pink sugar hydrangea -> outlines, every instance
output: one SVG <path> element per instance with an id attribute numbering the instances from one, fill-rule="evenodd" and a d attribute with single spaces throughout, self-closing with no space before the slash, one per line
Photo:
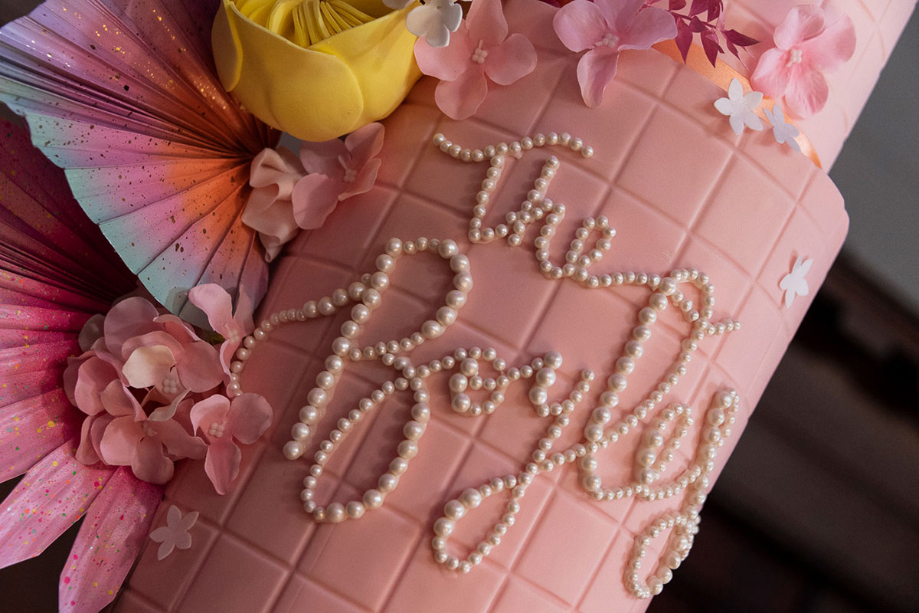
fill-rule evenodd
<path id="1" fill-rule="evenodd" d="M 647 49 L 661 41 L 676 38 L 677 28 L 673 15 L 664 10 L 645 6 L 645 0 L 575 0 L 558 10 L 553 21 L 555 31 L 562 43 L 571 51 L 578 52 L 587 51 L 578 63 L 577 74 L 582 96 L 588 107 L 596 107 L 601 104 L 604 92 L 616 75 L 620 51 L 632 49 Z"/>
<path id="2" fill-rule="evenodd" d="M 536 51 L 532 44 L 524 35 L 517 33 L 508 36 L 508 25 L 499 0 L 474 0 L 467 18 L 450 38 L 449 46 L 433 47 L 425 40 L 418 40 L 415 46 L 415 56 L 422 73 L 441 80 L 435 91 L 435 100 L 440 110 L 453 119 L 464 119 L 473 115 L 488 95 L 488 81 L 501 85 L 510 85 L 533 71 L 537 63 Z"/>
<path id="3" fill-rule="evenodd" d="M 854 26 L 850 17 L 832 9 L 825 10 L 814 5 L 801 5 L 793 8 L 775 30 L 774 37 L 775 47 L 765 52 L 760 58 L 751 79 L 754 88 L 775 99 L 784 97 L 787 108 L 797 117 L 804 118 L 822 110 L 828 98 L 829 89 L 823 72 L 833 69 L 850 59 L 854 53 L 856 40 Z"/>

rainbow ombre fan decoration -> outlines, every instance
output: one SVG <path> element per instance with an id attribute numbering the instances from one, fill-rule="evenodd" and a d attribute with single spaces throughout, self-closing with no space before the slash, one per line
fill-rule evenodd
<path id="1" fill-rule="evenodd" d="M 79 334 L 92 315 L 107 311 L 115 299 L 136 287 L 136 280 L 120 262 L 97 228 L 88 221 L 70 194 L 63 172 L 47 161 L 31 144 L 26 131 L 3 121 L 0 125 L 0 382 L 0 482 L 26 474 L 0 507 L 0 569 L 38 554 L 83 516 L 87 515 L 61 576 L 58 605 L 61 611 L 94 613 L 110 603 L 144 543 L 164 488 L 137 480 L 128 467 L 86 466 L 74 459 L 85 415 L 70 404 L 63 389 L 63 373 L 69 357 L 80 353 Z"/>
<path id="2" fill-rule="evenodd" d="M 249 194 L 249 167 L 254 155 L 276 142 L 278 134 L 240 108 L 220 84 L 211 56 L 210 31 L 218 0 L 59 0 L 42 4 L 28 16 L 0 28 L 0 100 L 27 119 L 35 145 L 65 171 L 76 200 L 99 227 L 126 264 L 159 302 L 178 315 L 192 316 L 186 309 L 188 289 L 203 283 L 218 283 L 236 297 L 241 286 L 255 305 L 267 289 L 267 265 L 255 231 L 241 223 L 241 215 Z"/>

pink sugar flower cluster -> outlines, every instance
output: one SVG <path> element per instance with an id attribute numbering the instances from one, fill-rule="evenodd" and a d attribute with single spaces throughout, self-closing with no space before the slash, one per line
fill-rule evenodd
<path id="1" fill-rule="evenodd" d="M 252 329 L 251 308 L 244 299 L 234 315 L 229 294 L 217 285 L 202 285 L 191 290 L 189 299 L 207 315 L 210 324 L 224 339 L 219 349 L 199 336 L 194 328 L 174 315 L 166 314 L 143 297 L 130 297 L 114 305 L 107 315 L 91 318 L 79 338 L 84 354 L 72 360 L 64 374 L 65 390 L 71 402 L 86 415 L 75 459 L 86 465 L 130 466 L 136 478 L 160 485 L 172 479 L 175 460 L 205 458 L 205 469 L 217 492 L 223 494 L 238 474 L 241 452 L 235 441 L 248 445 L 256 441 L 270 425 L 272 412 L 264 398 L 255 394 L 240 394 L 232 400 L 220 393 L 223 385 L 234 380 L 229 371 L 229 361 L 247 331 Z"/>

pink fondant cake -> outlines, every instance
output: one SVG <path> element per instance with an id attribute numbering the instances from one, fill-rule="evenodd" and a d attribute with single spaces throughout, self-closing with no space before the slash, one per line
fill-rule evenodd
<path id="1" fill-rule="evenodd" d="M 763 131 L 734 136 L 711 106 L 725 91 L 659 52 L 625 52 L 601 108 L 586 108 L 578 91 L 576 61 L 552 33 L 553 8 L 528 0 L 511 0 L 505 5 L 511 31 L 524 33 L 539 51 L 537 70 L 511 86 L 495 89 L 470 120 L 447 119 L 434 103 L 435 80 L 423 79 L 385 124 L 381 170 L 374 189 L 341 205 L 322 228 L 302 235 L 282 257 L 260 314 L 277 325 L 252 350 L 241 379 L 243 389 L 265 394 L 277 413 L 270 438 L 247 450 L 237 488 L 222 498 L 209 492 L 202 467 L 190 464 L 168 488 L 160 516 L 170 504 L 202 513 L 192 532 L 194 547 L 164 564 L 148 546 L 118 604 L 122 611 L 444 612 L 529 611 L 631 612 L 645 610 L 649 575 L 652 592 L 670 574 L 695 528 L 695 513 L 724 463 L 842 244 L 848 224 L 841 197 L 825 172 Z M 897 1 L 877 3 L 844 2 L 855 23 L 859 41 L 855 57 L 833 77 L 830 103 L 823 115 L 798 123 L 827 164 L 835 157 L 914 3 Z M 394 340 L 408 361 L 327 362 L 350 316 L 365 323 L 347 330 L 361 348 Z M 794 2 L 726 2 L 729 17 L 747 22 L 754 37 L 771 31 Z M 305 406 L 323 404 L 316 377 L 333 397 L 293 462 L 281 452 Z M 362 280 L 379 288 L 379 308 L 352 310 L 352 299 L 377 307 L 348 286 Z M 803 266 L 810 290 L 788 300 L 782 279 Z M 300 498 L 321 442 L 332 433 L 314 489 Z M 523 369 L 499 403 L 478 376 L 499 387 L 511 368 Z M 517 246 L 500 237 L 484 244 L 485 230 L 503 223 L 522 237 Z M 573 146 L 550 146 L 552 132 L 593 147 L 592 158 Z M 449 154 L 451 144 L 485 152 L 479 163 Z M 468 239 L 476 204 L 486 207 L 476 243 Z M 601 424 L 602 447 L 591 453 L 589 432 L 591 424 Z M 535 255 L 537 236 L 553 238 L 540 247 L 549 253 L 544 271 Z M 500 161 L 489 160 L 487 145 L 513 144 Z M 546 181 L 531 207 L 520 208 L 540 176 Z M 618 404 L 598 413 L 603 393 L 616 389 Z M 595 377 L 568 404 L 587 368 Z M 646 550 L 639 569 L 632 566 L 636 545 Z M 674 430 L 686 431 L 678 448 L 672 443 Z M 381 385 L 402 376 L 405 380 L 385 392 Z M 476 197 L 490 176 L 487 201 Z M 554 409 L 539 416 L 545 396 Z M 704 325 L 682 316 L 695 311 Z"/>
<path id="2" fill-rule="evenodd" d="M 505 39 L 498 2 L 472 4 L 493 21 L 460 26 L 458 6 L 443 1 L 444 16 L 407 12 L 420 70 L 446 79 L 422 78 L 394 114 L 348 138 L 306 149 L 301 161 L 332 168 L 296 175 L 296 156 L 256 153 L 276 135 L 219 87 L 239 80 L 243 54 L 261 54 L 262 32 L 212 65 L 205 28 L 216 1 L 78 0 L 39 8 L 34 19 L 0 34 L 0 96 L 29 121 L 33 143 L 66 171 L 74 198 L 25 180 L 11 219 L 37 201 L 54 217 L 80 204 L 156 299 L 185 318 L 205 315 L 219 336 L 195 332 L 139 296 L 116 304 L 120 289 L 57 315 L 85 270 L 59 253 L 54 266 L 36 266 L 51 289 L 20 289 L 23 258 L 0 249 L 2 300 L 55 314 L 54 341 L 66 346 L 38 377 L 54 374 L 55 411 L 38 442 L 0 432 L 4 478 L 27 474 L 0 512 L 0 565 L 36 555 L 83 513 L 89 513 L 59 585 L 62 610 L 142 612 L 427 613 L 642 612 L 689 553 L 707 495 L 842 245 L 849 224 L 840 194 L 817 161 L 833 164 L 916 0 L 805 2 L 851 18 L 856 40 L 851 58 L 827 74 L 829 97 L 821 112 L 787 125 L 777 103 L 751 93 L 749 62 L 768 64 L 764 50 L 800 35 L 774 73 L 847 58 L 851 49 L 817 50 L 811 12 L 788 26 L 793 0 L 724 0 L 726 24 L 766 43 L 759 48 L 735 33 L 745 63 L 727 56 L 712 71 L 699 47 L 681 64 L 676 21 L 629 28 L 647 3 L 613 0 L 603 5 L 635 10 L 614 24 L 581 22 L 565 36 L 555 8 L 535 0 L 506 0 L 502 6 L 512 37 Z M 320 39 L 314 28 L 304 35 L 332 90 L 372 95 L 386 69 Z M 378 2 L 325 3 L 319 22 L 353 30 L 375 22 L 368 39 L 399 47 L 406 90 L 416 74 L 407 32 L 386 29 Z M 247 197 L 277 180 L 275 198 L 309 183 L 315 219 Z M 28 413 L 31 377 L 3 398 L 2 425 Z M 80 216 L 78 251 L 111 260 L 95 228 Z M 470 61 L 491 81 L 482 105 L 459 121 L 481 81 L 458 79 Z M 253 334 L 246 337 L 245 301 L 259 299 L 274 255 L 278 255 Z M 615 50 L 619 69 L 595 106 L 584 82 L 601 79 Z M 11 236 L 46 236 L 41 214 L 9 224 Z M 214 46 L 238 40 L 238 24 L 220 12 Z M 583 70 L 572 47 L 599 28 L 610 30 L 582 47 L 598 64 Z M 28 347 L 37 324 L 30 321 L 3 338 Z M 24 136 L 11 127 L 5 165 L 26 149 Z M 822 78 L 809 73 L 804 106 L 820 98 Z M 426 47 L 446 32 L 462 42 L 439 53 Z M 698 15 L 722 3 L 697 0 L 686 8 Z M 243 80 L 258 85 L 260 66 L 249 63 Z M 91 314 L 109 309 L 104 324 L 83 326 Z M 92 350 L 66 368 L 77 347 Z M 280 41 L 292 58 L 304 50 Z M 582 18 L 596 6 L 579 0 Z M 268 3 L 280 14 L 294 3 Z M 139 561 L 119 592 L 139 548 Z M 269 95 L 251 99 L 283 106 Z"/>

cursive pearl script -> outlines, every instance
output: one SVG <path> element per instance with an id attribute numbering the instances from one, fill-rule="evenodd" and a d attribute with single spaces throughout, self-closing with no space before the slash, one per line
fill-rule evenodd
<path id="1" fill-rule="evenodd" d="M 300 496 L 304 509 L 316 521 L 333 523 L 356 520 L 383 505 L 416 455 L 433 412 L 428 387 L 432 375 L 447 377 L 451 410 L 469 418 L 497 411 L 513 385 L 528 385 L 527 396 L 537 417 L 547 420 L 545 432 L 536 442 L 529 458 L 516 474 L 499 475 L 445 503 L 442 516 L 434 522 L 431 545 L 436 563 L 461 573 L 469 572 L 496 548 L 513 525 L 529 486 L 537 476 L 573 463 L 579 473 L 578 485 L 597 503 L 632 497 L 648 502 L 684 494 L 680 508 L 653 520 L 635 539 L 633 555 L 624 572 L 624 584 L 635 597 L 646 598 L 659 592 L 690 550 L 718 450 L 731 433 L 739 398 L 731 389 L 716 393 L 704 417 L 704 424 L 693 460 L 676 477 L 662 483 L 662 476 L 695 419 L 688 405 L 661 406 L 665 396 L 678 385 L 699 346 L 706 338 L 732 332 L 741 325 L 733 321 L 712 321 L 716 289 L 706 274 L 694 269 L 675 269 L 664 275 L 632 271 L 594 274 L 590 271 L 611 247 L 615 232 L 606 216 L 584 218 L 571 241 L 563 264 L 551 263 L 549 248 L 567 209 L 547 196 L 562 162 L 549 155 L 520 209 L 506 214 L 504 223 L 485 228 L 483 221 L 509 155 L 518 158 L 533 148 L 561 145 L 589 158 L 594 151 L 580 139 L 549 133 L 471 151 L 436 135 L 433 142 L 445 153 L 464 162 L 487 164 L 486 175 L 475 198 L 467 236 L 472 243 L 486 243 L 504 237 L 512 248 L 522 245 L 531 224 L 542 223 L 533 244 L 538 268 L 549 281 L 569 279 L 586 289 L 614 291 L 623 286 L 644 287 L 648 292 L 647 304 L 638 310 L 630 339 L 625 343 L 601 392 L 590 395 L 598 377 L 586 369 L 567 394 L 553 393 L 563 357 L 556 351 L 512 367 L 493 348 L 459 348 L 425 364 L 414 364 L 410 356 L 414 348 L 439 337 L 457 320 L 474 283 L 470 263 L 455 241 L 423 238 L 406 241 L 391 238 L 375 263 L 377 270 L 319 300 L 270 315 L 243 343 L 231 367 L 233 391 L 241 394 L 240 375 L 253 349 L 279 326 L 335 314 L 350 305 L 350 318 L 343 324 L 297 422 L 283 451 L 291 461 L 303 456 L 348 364 L 372 359 L 393 370 L 393 378 L 364 398 L 336 426 L 314 454 Z M 314 495 L 325 466 L 356 426 L 389 398 L 400 392 L 411 394 L 414 403 L 391 462 L 374 486 L 355 499 L 319 505 Z M 408 336 L 361 347 L 359 341 L 365 326 L 382 303 L 392 275 L 402 258 L 434 253 L 452 277 L 452 285 L 433 315 Z M 614 419 L 613 411 L 637 368 L 660 315 L 668 308 L 676 308 L 692 329 L 681 341 L 680 353 L 650 393 L 621 418 Z M 466 555 L 451 553 L 450 538 L 458 522 L 474 513 L 485 499 L 507 490 L 510 499 L 486 536 Z M 634 458 L 632 481 L 617 485 L 604 484 L 599 472 L 601 451 L 640 430 L 641 442 Z M 639 573 L 649 542 L 670 530 L 669 540 L 650 575 L 643 582 Z M 580 442 L 562 449 L 555 448 L 577 410 L 588 417 Z M 693 286 L 701 298 L 698 309 L 683 291 Z M 474 401 L 470 392 L 485 392 L 485 401 Z M 586 249 L 593 235 L 597 235 L 593 249 Z M 494 374 L 484 376 L 483 366 Z"/>

